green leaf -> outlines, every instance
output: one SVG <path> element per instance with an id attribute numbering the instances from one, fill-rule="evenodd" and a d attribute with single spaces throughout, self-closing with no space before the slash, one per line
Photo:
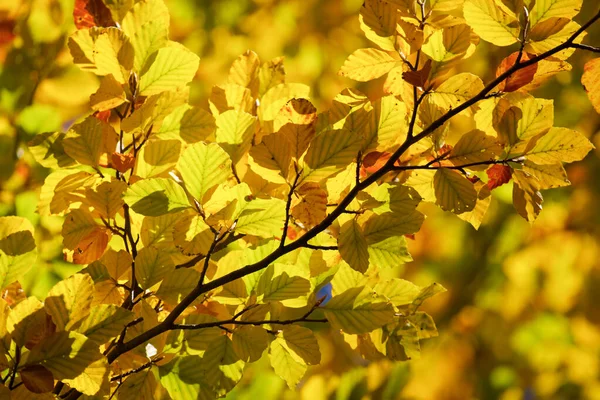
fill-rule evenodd
<path id="1" fill-rule="evenodd" d="M 371 48 L 357 50 L 349 56 L 338 73 L 341 75 L 357 81 L 364 82 L 378 78 L 386 74 L 401 61 L 392 57 L 387 52 Z"/>
<path id="2" fill-rule="evenodd" d="M 302 359 L 293 355 L 284 344 L 283 338 L 278 337 L 269 344 L 269 359 L 275 373 L 280 377 L 285 380 L 290 389 L 294 390 L 306 372 L 308 367 Z"/>
<path id="3" fill-rule="evenodd" d="M 175 265 L 169 253 L 160 250 L 155 247 L 144 247 L 139 251 L 135 260 L 135 276 L 141 288 L 146 290 L 160 282 L 169 274 L 175 270 Z"/>
<path id="4" fill-rule="evenodd" d="M 23 276 L 33 265 L 37 256 L 33 225 L 25 218 L 13 216 L 0 217 L 0 288 L 3 289 L 7 286 Z"/>
<path id="5" fill-rule="evenodd" d="M 226 335 L 220 335 L 211 345 L 207 350 L 202 358 L 201 368 L 206 371 L 206 379 L 215 389 L 219 396 L 223 396 L 230 391 L 238 383 L 242 376 L 243 369 L 245 364 L 237 355 L 234 350 L 231 340 Z"/>
<path id="6" fill-rule="evenodd" d="M 367 241 L 360 226 L 355 219 L 352 219 L 343 224 L 340 229 L 340 233 L 338 239 L 338 246 L 341 257 L 354 269 L 362 273 L 366 272 L 369 267 L 369 254 L 367 246 Z"/>
<path id="7" fill-rule="evenodd" d="M 262 327 L 246 325 L 235 329 L 232 334 L 232 346 L 239 358 L 247 362 L 254 362 L 260 359 L 264 351 L 269 345 L 270 338 L 266 331 Z"/>
<path id="8" fill-rule="evenodd" d="M 368 124 L 368 128 L 365 132 L 357 126 L 357 132 L 364 136 L 364 142 L 361 150 L 364 155 L 370 150 L 385 150 L 404 140 L 408 128 L 408 124 L 406 119 L 407 111 L 406 105 L 400 101 L 394 96 L 385 96 L 373 103 L 373 110 L 369 113 Z M 351 113 L 357 117 L 356 123 L 364 119 L 359 113 Z"/>
<path id="9" fill-rule="evenodd" d="M 316 182 L 319 182 L 344 170 L 356 157 L 361 146 L 362 138 L 346 130 L 337 130 L 327 131 L 315 137 L 311 143 L 304 157 L 304 180 Z"/>
<path id="10" fill-rule="evenodd" d="M 148 178 L 163 175 L 174 168 L 180 158 L 181 148 L 181 142 L 177 140 L 151 140 L 144 145 L 136 158 L 136 164 L 134 174 L 142 178 Z"/>
<path id="11" fill-rule="evenodd" d="M 374 265 L 380 268 L 393 268 L 411 261 L 414 260 L 408 251 L 406 240 L 403 236 L 393 236 L 374 243 L 370 243 L 367 248 L 370 262 Z"/>
<path id="12" fill-rule="evenodd" d="M 58 331 L 71 330 L 89 314 L 94 294 L 94 283 L 91 277 L 86 274 L 76 274 L 68 278 L 59 282 L 48 292 L 48 296 L 45 300 L 45 307 L 47 312 L 51 317 Z"/>
<path id="13" fill-rule="evenodd" d="M 515 16 L 509 14 L 495 4 L 495 0 L 466 0 L 463 9 L 465 19 L 477 35 L 479 35 L 482 39 L 498 46 L 508 46 L 517 42 L 519 38 L 519 23 Z"/>
<path id="14" fill-rule="evenodd" d="M 420 288 L 412 283 L 403 279 L 393 278 L 393 279 L 378 282 L 373 289 L 375 293 L 390 302 L 397 307 L 412 304 L 413 302 L 421 292 Z"/>
<path id="15" fill-rule="evenodd" d="M 187 189 L 192 196 L 200 202 L 208 190 L 217 185 L 226 181 L 232 174 L 231 165 L 231 161 L 227 153 L 218 144 L 214 143 L 207 144 L 200 142 L 188 146 L 177 163 L 177 168 L 183 179 Z"/>
<path id="16" fill-rule="evenodd" d="M 369 245 L 382 241 L 392 236 L 400 236 L 417 232 L 420 228 L 424 220 L 425 216 L 420 212 L 415 210 L 409 214 L 399 215 L 394 212 L 384 213 L 380 215 L 374 215 L 369 218 L 364 225 L 363 232 Z"/>
<path id="17" fill-rule="evenodd" d="M 268 238 L 271 237 L 279 237 L 282 233 L 283 225 L 285 218 L 285 201 L 275 198 L 269 199 L 254 199 L 248 203 L 238 220 L 235 231 L 241 233 Z"/>
<path id="18" fill-rule="evenodd" d="M 75 162 L 65 151 L 63 142 L 66 135 L 65 133 L 57 132 L 47 132 L 36 135 L 28 144 L 29 149 L 38 163 L 47 168 L 53 168 L 53 169 L 69 167 L 75 164 Z"/>
<path id="19" fill-rule="evenodd" d="M 108 378 L 109 370 L 107 362 L 100 352 L 97 344 L 78 332 L 56 332 L 44 339 L 39 344 L 32 348 L 27 359 L 27 365 L 41 364 L 53 373 L 54 378 L 60 380 L 84 394 L 92 396 L 101 393 L 101 389 L 108 386 Z"/>
<path id="20" fill-rule="evenodd" d="M 132 312 L 116 305 L 103 304 L 92 307 L 89 313 L 77 328 L 76 330 L 98 344 L 104 344 L 113 338 L 117 337 L 122 331 L 124 326 L 133 320 L 136 315 Z"/>
<path id="21" fill-rule="evenodd" d="M 381 327 L 391 321 L 394 315 L 393 307 L 388 302 L 373 301 L 373 291 L 367 287 L 355 287 L 348 290 L 331 298 L 324 308 L 325 315 L 335 329 L 340 329 L 349 334 L 358 334 L 367 333 Z"/>
<path id="22" fill-rule="evenodd" d="M 458 166 L 493 160 L 501 153 L 502 148 L 498 143 L 496 138 L 487 135 L 483 132 L 478 130 L 473 130 L 463 135 L 452 149 L 448 158 L 453 164 Z M 477 169 L 478 165 L 467 168 Z M 479 168 L 485 169 L 488 167 L 484 165 Z"/>
<path id="23" fill-rule="evenodd" d="M 182 139 L 187 143 L 195 143 L 202 140 L 214 140 L 214 134 L 216 129 L 216 125 L 214 117 L 206 111 L 198 107 L 195 107 L 184 104 L 173 111 L 165 118 L 156 137 L 167 139 L 175 138 Z"/>
<path id="24" fill-rule="evenodd" d="M 284 306 L 296 308 L 306 306 L 307 296 L 311 287 L 309 279 L 309 271 L 296 265 L 290 265 L 275 263 L 267 267 L 261 276 L 256 287 L 257 299 L 258 302 L 265 303 L 272 301 L 280 301 Z"/>
<path id="25" fill-rule="evenodd" d="M 564 162 L 568 163 L 581 160 L 595 147 L 592 144 L 587 138 L 577 131 L 565 128 L 554 127 L 546 134 L 540 138 L 532 149 L 524 153 L 528 160 L 536 164 L 542 165 L 553 164 Z"/>
<path id="26" fill-rule="evenodd" d="M 430 315 L 424 312 L 416 312 L 416 313 L 408 317 L 408 319 L 413 326 L 415 326 L 418 338 L 421 339 L 426 339 L 438 336 L 438 332 L 435 323 Z"/>
<path id="27" fill-rule="evenodd" d="M 187 197 L 183 188 L 171 179 L 159 178 L 151 178 L 139 181 L 130 186 L 124 196 L 124 201 L 137 213 L 147 216 L 158 216 L 179 211 L 190 207 Z"/>
<path id="28" fill-rule="evenodd" d="M 310 365 L 318 365 L 321 360 L 321 354 L 317 340 L 314 334 L 310 329 L 296 325 L 286 325 L 278 332 L 275 340 L 279 340 L 281 344 L 296 361 Z"/>
<path id="29" fill-rule="evenodd" d="M 256 118 L 250 114 L 243 111 L 233 110 L 228 110 L 218 115 L 216 119 L 217 130 L 216 133 L 216 141 L 230 156 L 235 165 L 250 148 L 255 128 Z"/>
<path id="30" fill-rule="evenodd" d="M 131 39 L 131 43 L 135 51 L 134 68 L 138 73 L 143 71 L 145 66 L 151 55 L 161 48 L 165 47 L 168 41 L 169 19 L 169 11 L 163 0 L 147 0 L 142 2 L 138 2 L 125 14 L 121 24 L 121 28 L 127 35 Z"/>
<path id="31" fill-rule="evenodd" d="M 444 168 L 437 170 L 434 176 L 434 185 L 436 202 L 443 210 L 452 212 L 456 214 L 460 214 L 464 212 L 471 211 L 475 206 L 477 199 L 477 193 L 472 183 L 465 177 L 461 173 Z"/>
<path id="32" fill-rule="evenodd" d="M 169 47 L 165 47 L 158 50 L 155 57 L 145 72 L 141 75 L 139 85 L 140 95 L 148 96 L 162 92 L 174 90 L 186 85 L 191 82 L 197 71 L 199 64 L 199 57 L 183 46 L 171 42 Z"/>
<path id="33" fill-rule="evenodd" d="M 161 384 L 168 392 L 172 399 L 191 400 L 214 400 L 217 396 L 212 387 L 207 383 L 207 370 L 198 367 L 202 365 L 202 359 L 198 356 L 186 356 L 184 357 L 176 357 L 168 363 L 159 367 L 158 371 Z"/>

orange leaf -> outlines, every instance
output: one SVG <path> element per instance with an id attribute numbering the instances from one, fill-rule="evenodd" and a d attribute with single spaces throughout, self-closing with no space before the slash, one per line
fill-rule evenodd
<path id="1" fill-rule="evenodd" d="M 374 151 L 365 155 L 365 156 L 362 160 L 362 168 L 364 172 L 369 173 L 374 173 L 384 165 L 391 156 L 392 154 L 388 152 L 382 152 Z"/>
<path id="2" fill-rule="evenodd" d="M 16 24 L 15 20 L 7 18 L 0 22 L 0 46 L 6 45 L 11 42 L 16 36 L 14 31 Z"/>
<path id="3" fill-rule="evenodd" d="M 115 152 L 111 155 L 112 167 L 118 171 L 124 173 L 135 165 L 135 157 L 130 154 L 124 154 Z"/>
<path id="4" fill-rule="evenodd" d="M 421 70 L 415 71 L 407 71 L 402 74 L 403 79 L 407 82 L 414 86 L 424 88 L 427 82 L 429 75 L 431 71 L 432 64 L 432 60 L 430 58 L 425 64 Z"/>
<path id="5" fill-rule="evenodd" d="M 502 165 L 496 164 L 489 168 L 486 172 L 489 178 L 487 185 L 490 190 L 491 190 L 504 184 L 509 182 L 511 178 L 512 174 L 512 168 Z"/>
<path id="6" fill-rule="evenodd" d="M 111 110 L 106 110 L 102 111 L 98 111 L 94 113 L 94 116 L 98 119 L 107 123 L 109 123 L 109 121 L 111 114 Z"/>
<path id="7" fill-rule="evenodd" d="M 111 236 L 110 232 L 102 227 L 97 227 L 96 229 L 82 239 L 74 250 L 73 262 L 77 264 L 88 264 L 99 259 L 104 254 Z"/>
<path id="8" fill-rule="evenodd" d="M 104 27 L 115 26 L 115 23 L 112 18 L 110 11 L 103 2 L 102 0 L 75 0 L 73 15 L 75 24 L 78 29 L 90 28 L 95 26 Z"/>
<path id="9" fill-rule="evenodd" d="M 41 365 L 31 365 L 24 368 L 20 371 L 20 376 L 25 386 L 30 392 L 37 393 L 46 393 L 52 391 L 54 386 L 54 378 L 52 372 L 43 366 Z"/>
<path id="10" fill-rule="evenodd" d="M 537 71 L 538 65 L 537 63 L 534 64 L 519 70 L 512 74 L 498 86 L 500 91 L 508 92 L 512 92 L 532 82 Z M 496 78 L 511 68 L 516 62 L 519 52 L 514 52 L 503 60 L 498 67 L 496 73 Z M 521 61 L 522 62 L 526 61 L 533 57 L 527 53 L 523 53 Z"/>

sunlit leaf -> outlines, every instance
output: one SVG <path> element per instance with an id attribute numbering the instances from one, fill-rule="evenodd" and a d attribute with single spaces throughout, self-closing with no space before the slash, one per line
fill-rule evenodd
<path id="1" fill-rule="evenodd" d="M 173 272 L 175 266 L 169 254 L 161 251 L 154 247 L 145 247 L 139 251 L 135 260 L 135 273 L 138 283 L 142 289 L 149 289 L 156 284 L 163 280 L 165 276 Z"/>
<path id="2" fill-rule="evenodd" d="M 115 305 L 104 304 L 92 307 L 87 316 L 83 320 L 76 330 L 83 334 L 91 340 L 99 344 L 104 344 L 109 340 L 118 336 L 122 331 L 124 326 L 134 319 L 134 314 L 130 311 Z"/>
<path id="3" fill-rule="evenodd" d="M 101 81 L 99 89 L 95 93 L 90 96 L 90 105 L 93 110 L 101 111 L 113 109 L 119 106 L 127 101 L 127 96 L 121 84 L 114 78 L 112 74 L 108 74 Z"/>
<path id="4" fill-rule="evenodd" d="M 399 61 L 391 56 L 386 52 L 376 49 L 369 48 L 357 50 L 349 56 L 340 70 L 339 74 L 354 80 L 363 82 L 378 78 L 389 72 L 392 68 L 396 66 Z"/>
<path id="5" fill-rule="evenodd" d="M 369 255 L 367 247 L 367 241 L 359 224 L 353 219 L 341 226 L 340 230 L 340 234 L 338 238 L 338 245 L 341 257 L 354 269 L 363 273 L 369 268 Z"/>
<path id="6" fill-rule="evenodd" d="M 242 111 L 230 110 L 218 115 L 216 119 L 217 130 L 216 133 L 216 140 L 221 146 L 230 156 L 233 163 L 236 164 L 246 152 L 250 149 L 251 141 L 253 137 L 256 120 L 254 116 Z"/>
<path id="7" fill-rule="evenodd" d="M 459 172 L 451 170 L 445 168 L 441 168 L 436 171 L 434 178 L 434 186 L 437 203 L 443 210 L 452 212 L 458 214 L 472 210 L 475 206 L 477 198 L 477 194 L 471 182 Z"/>
<path id="8" fill-rule="evenodd" d="M 592 104 L 598 113 L 600 113 L 600 57 L 587 62 L 584 67 L 584 72 L 581 79 L 581 83 L 583 84 L 585 89 Z"/>
<path id="9" fill-rule="evenodd" d="M 149 96 L 155 94 L 165 91 L 171 91 L 186 85 L 192 80 L 196 73 L 199 63 L 199 57 L 181 45 L 173 45 L 162 48 L 157 51 L 156 56 L 144 73 L 140 76 L 139 90 L 141 95 Z"/>
<path id="10" fill-rule="evenodd" d="M 231 161 L 228 155 L 218 144 L 214 143 L 206 144 L 202 142 L 190 145 L 182 154 L 177 164 L 177 168 L 183 179 L 187 189 L 194 198 L 201 202 L 204 195 L 211 188 L 227 180 L 232 174 L 231 165 Z"/>
<path id="11" fill-rule="evenodd" d="M 181 147 L 181 142 L 177 140 L 151 140 L 144 145 L 136 158 L 136 167 L 133 173 L 142 178 L 148 178 L 158 176 L 173 169 L 180 157 Z"/>
<path id="12" fill-rule="evenodd" d="M 583 159 L 594 147 L 588 139 L 580 133 L 571 129 L 554 127 L 538 140 L 533 148 L 525 153 L 528 160 L 534 163 L 542 165 L 553 164 L 564 162 L 569 163 Z"/>
<path id="13" fill-rule="evenodd" d="M 152 178 L 139 181 L 129 187 L 124 196 L 124 201 L 137 213 L 147 216 L 158 216 L 182 210 L 186 208 L 190 207 L 187 197 L 182 187 L 172 180 L 163 178 Z"/>
<path id="14" fill-rule="evenodd" d="M 49 291 L 48 296 L 45 301 L 45 309 L 52 318 L 58 331 L 71 330 L 82 320 L 88 316 L 93 298 L 93 282 L 90 276 L 86 274 L 76 274 L 58 283 Z"/>
<path id="15" fill-rule="evenodd" d="M 494 0 L 466 0 L 464 4 L 464 17 L 469 25 L 482 39 L 498 46 L 507 46 L 517 42 L 519 37 L 519 24 L 514 15 L 510 15 L 496 5 Z"/>
<path id="16" fill-rule="evenodd" d="M 306 305 L 306 297 L 310 289 L 309 272 L 297 266 L 276 263 L 269 266 L 261 276 L 258 282 L 256 290 L 257 294 L 257 301 L 265 303 L 272 301 L 279 301 L 284 305 L 290 307 L 301 307 Z"/>

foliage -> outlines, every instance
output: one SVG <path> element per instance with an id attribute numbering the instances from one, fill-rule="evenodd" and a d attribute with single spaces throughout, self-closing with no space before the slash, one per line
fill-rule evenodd
<path id="1" fill-rule="evenodd" d="M 33 40 L 37 31 L 28 29 L 6 57 L 42 59 L 38 77 L 30 84 L 25 78 L 17 91 L 6 85 L 3 108 L 21 111 L 18 136 L 6 136 L 7 149 L 28 140 L 28 155 L 50 170 L 41 189 L 37 214 L 60 225 L 65 260 L 80 271 L 57 282 L 42 301 L 19 290 L 18 281 L 32 266 L 37 256 L 34 226 L 25 218 L 10 215 L 0 220 L 0 266 L 2 270 L 2 389 L 20 398 L 54 393 L 65 398 L 88 397 L 149 398 L 165 394 L 177 399 L 223 397 L 235 387 L 247 365 L 265 359 L 290 388 L 296 388 L 310 366 L 322 362 L 316 334 L 326 322 L 365 360 L 409 360 L 419 358 L 421 341 L 438 335 L 433 318 L 420 309 L 425 300 L 446 290 L 438 282 L 420 286 L 399 278 L 385 278 L 385 271 L 412 259 L 405 240 L 421 230 L 428 202 L 479 228 L 490 204 L 492 191 L 512 181 L 516 212 L 532 224 L 542 209 L 542 190 L 569 185 L 563 164 L 582 160 L 594 146 L 581 132 L 553 126 L 554 102 L 528 94 L 557 73 L 571 68 L 566 60 L 576 48 L 598 52 L 597 48 L 581 44 L 585 30 L 600 18 L 600 12 L 582 26 L 572 21 L 582 2 L 539 3 L 490 0 L 440 1 L 367 1 L 360 12 L 360 27 L 375 47 L 355 50 L 341 67 L 340 75 L 365 83 L 382 78 L 385 95 L 373 100 L 353 88 L 336 95 L 330 110 L 319 113 L 309 99 L 309 86 L 287 82 L 282 58 L 263 62 L 249 50 L 232 63 L 227 82 L 212 89 L 208 111 L 189 103 L 189 85 L 198 70 L 199 56 L 169 38 L 169 13 L 162 0 L 124 1 L 76 1 L 74 15 L 76 29 L 67 39 L 72 59 L 81 69 L 102 77 L 84 116 L 62 132 L 54 121 L 30 128 L 24 115 L 45 115 L 30 102 L 46 76 L 69 75 L 51 68 L 67 34 L 57 23 L 46 42 Z M 486 85 L 476 74 L 455 71 L 461 61 L 474 55 L 480 39 L 497 46 L 519 46 L 498 65 L 495 78 Z M 596 60 L 587 64 L 582 80 L 594 106 L 598 108 Z M 48 15 L 34 8 L 23 25 Z M 468 127 L 451 124 L 453 116 L 468 117 Z M 7 66 L 1 72 L 5 83 L 16 74 Z"/>

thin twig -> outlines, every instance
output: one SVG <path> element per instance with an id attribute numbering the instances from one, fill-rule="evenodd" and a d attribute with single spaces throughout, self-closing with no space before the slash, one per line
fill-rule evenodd
<path id="1" fill-rule="evenodd" d="M 285 242 L 287 237 L 287 232 L 289 224 L 292 199 L 295 190 L 296 190 L 302 171 L 297 169 L 295 178 L 292 184 L 288 193 L 285 211 L 285 217 L 282 235 L 279 247 L 282 248 L 285 246 Z"/>

